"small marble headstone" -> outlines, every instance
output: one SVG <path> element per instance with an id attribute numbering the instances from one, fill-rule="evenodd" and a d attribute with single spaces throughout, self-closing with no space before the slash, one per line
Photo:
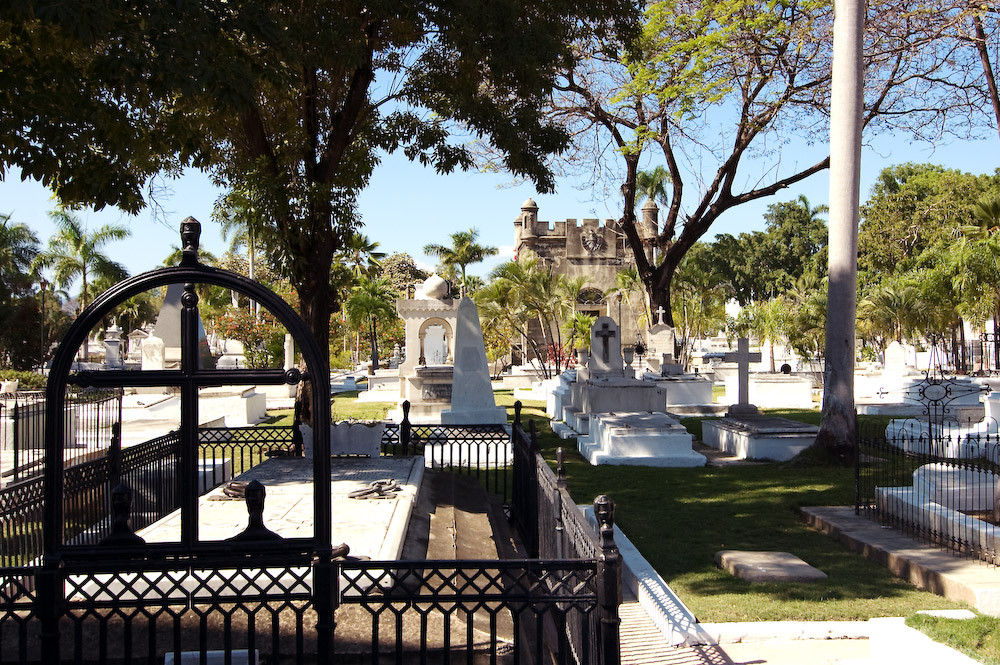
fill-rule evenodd
<path id="1" fill-rule="evenodd" d="M 114 324 L 107 328 L 103 342 L 105 349 L 105 367 L 114 369 L 123 367 L 121 344 L 122 345 L 121 335 L 122 329 Z"/>
<path id="2" fill-rule="evenodd" d="M 894 340 L 886 347 L 883 374 L 889 376 L 900 376 L 908 372 L 908 368 L 905 361 L 906 351 L 900 342 Z"/>
<path id="3" fill-rule="evenodd" d="M 594 378 L 611 377 L 609 376 L 620 377 L 624 374 L 620 334 L 618 327 L 614 320 L 609 317 L 601 316 L 595 322 L 591 328 L 590 353 L 589 364 L 590 376 Z"/>
<path id="4" fill-rule="evenodd" d="M 142 355 L 141 368 L 144 370 L 160 370 L 164 369 L 165 361 L 165 345 L 163 340 L 153 335 L 151 335 L 143 341 L 141 348 L 141 357 Z"/>

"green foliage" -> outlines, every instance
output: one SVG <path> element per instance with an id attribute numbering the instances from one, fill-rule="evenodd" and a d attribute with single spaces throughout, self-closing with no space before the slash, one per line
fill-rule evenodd
<path id="1" fill-rule="evenodd" d="M 393 253 L 381 261 L 381 276 L 388 280 L 399 293 L 405 294 L 410 285 L 426 280 L 429 275 L 424 271 L 417 267 L 411 256 L 406 253 Z"/>
<path id="2" fill-rule="evenodd" d="M 424 247 L 424 252 L 429 255 L 437 256 L 442 274 L 457 269 L 461 275 L 461 283 L 463 287 L 467 287 L 468 278 L 466 270 L 468 265 L 481 262 L 487 257 L 496 255 L 498 251 L 496 247 L 481 245 L 477 243 L 479 233 L 477 229 L 472 228 L 467 231 L 461 231 L 450 234 L 451 245 L 447 246 L 436 244 L 429 244 Z"/>
<path id="3" fill-rule="evenodd" d="M 503 263 L 492 271 L 489 284 L 478 291 L 475 296 L 484 329 L 511 332 L 528 339 L 535 357 L 561 368 L 566 359 L 560 324 L 570 316 L 584 283 L 584 278 L 570 279 L 540 266 L 537 257 L 525 252 L 515 261 Z M 529 321 L 536 321 L 542 333 L 545 348 L 539 348 L 533 338 L 527 334 Z M 547 378 L 551 370 L 546 364 L 542 369 Z"/>
<path id="4" fill-rule="evenodd" d="M 229 307 L 215 322 L 217 332 L 226 338 L 237 340 L 243 345 L 245 360 L 251 368 L 262 368 L 271 367 L 280 358 L 285 332 L 284 328 L 276 323 L 269 313 L 262 312 L 259 317 L 242 308 Z"/>
<path id="5" fill-rule="evenodd" d="M 119 263 L 112 261 L 101 249 L 112 241 L 127 238 L 131 233 L 127 227 L 107 224 L 89 233 L 83 221 L 66 209 L 61 208 L 49 214 L 56 226 L 56 232 L 49 240 L 48 248 L 37 256 L 38 266 L 52 269 L 56 285 L 64 289 L 70 287 L 78 278 L 81 282 L 80 303 L 82 309 L 90 303 L 89 286 L 93 280 L 101 278 L 113 282 L 120 281 L 128 276 L 127 270 Z"/>
<path id="6" fill-rule="evenodd" d="M 392 337 L 397 343 L 402 336 L 398 326 L 399 321 L 395 311 L 395 301 L 398 294 L 390 283 L 382 278 L 362 277 L 354 288 L 345 304 L 349 322 L 358 329 L 364 330 L 371 347 L 372 368 L 377 368 L 379 342 L 378 331 L 392 328 Z"/>
<path id="7" fill-rule="evenodd" d="M 6 139 L 0 147 L 0 172 L 17 165 L 24 177 L 42 180 L 67 204 L 118 205 L 132 213 L 144 205 L 142 189 L 150 175 L 191 165 L 208 171 L 262 221 L 259 236 L 270 263 L 297 288 L 302 314 L 321 346 L 329 342 L 329 315 L 336 305 L 328 280 L 334 255 L 358 225 L 357 193 L 365 187 L 382 152 L 401 151 L 410 159 L 444 172 L 473 165 L 474 146 L 463 141 L 470 134 L 497 151 L 496 167 L 533 181 L 542 192 L 555 186 L 546 157 L 567 147 L 569 132 L 542 112 L 557 75 L 572 61 L 575 37 L 630 25 L 636 15 L 631 3 L 566 0 L 497 0 L 487 10 L 455 0 L 412 3 L 402 12 L 398 2 L 297 2 L 113 3 L 89 2 L 53 4 L 26 0 L 0 18 L 0 53 L 3 57 L 0 130 Z"/>
<path id="8" fill-rule="evenodd" d="M 563 331 L 567 336 L 567 346 L 571 349 L 584 348 L 589 350 L 590 346 L 590 332 L 596 321 L 596 317 L 579 312 L 575 312 L 572 317 L 566 320 L 563 324 Z"/>
<path id="9" fill-rule="evenodd" d="M 826 247 L 828 234 L 825 222 L 817 216 L 826 211 L 826 206 L 813 207 L 803 195 L 796 200 L 769 205 L 765 214 L 766 230 L 744 233 L 734 237 L 729 234 L 720 234 L 712 245 L 708 259 L 715 270 L 732 286 L 733 296 L 742 305 L 772 298 L 792 288 L 798 279 L 808 274 L 812 280 L 822 279 L 826 275 L 827 255 Z"/>
<path id="10" fill-rule="evenodd" d="M 47 384 L 47 377 L 32 371 L 8 369 L 0 369 L 0 379 L 5 380 L 18 380 L 18 391 L 31 391 L 44 390 Z"/>
<path id="11" fill-rule="evenodd" d="M 690 365 L 693 341 L 713 334 L 725 326 L 725 303 L 731 292 L 730 286 L 715 269 L 711 259 L 712 247 L 698 242 L 685 256 L 678 270 L 671 293 L 673 310 L 675 314 L 675 332 L 681 347 L 679 360 L 686 367 Z"/>
<path id="12" fill-rule="evenodd" d="M 930 164 L 906 163 L 882 169 L 868 199 L 861 209 L 862 222 L 859 231 L 859 281 L 863 282 L 881 275 L 899 274 L 917 267 L 921 253 L 933 246 L 945 247 L 965 226 L 977 224 L 974 212 L 977 201 L 986 195 L 1000 193 L 1000 176 L 976 176 Z"/>
<path id="13" fill-rule="evenodd" d="M 914 614 L 906 618 L 906 625 L 918 630 L 935 640 L 958 650 L 976 660 L 987 665 L 1000 665 L 1000 619 L 991 616 L 979 615 L 971 619 L 953 619 L 922 614 Z"/>
<path id="14" fill-rule="evenodd" d="M 9 215 L 0 215 L 0 319 L 4 324 L 0 329 L 0 366 L 27 369 L 39 363 L 41 307 L 40 298 L 36 299 L 32 289 L 35 276 L 32 269 L 39 250 L 39 240 L 27 225 L 12 222 Z M 28 331 L 37 331 L 33 336 Z"/>

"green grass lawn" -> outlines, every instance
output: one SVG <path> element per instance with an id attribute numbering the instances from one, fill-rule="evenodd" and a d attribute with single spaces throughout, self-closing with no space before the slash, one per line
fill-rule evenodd
<path id="1" fill-rule="evenodd" d="M 853 505 L 853 469 L 772 464 L 690 469 L 643 467 L 591 466 L 575 451 L 574 440 L 562 441 L 551 432 L 542 401 L 524 401 L 521 419 L 536 421 L 543 453 L 553 466 L 557 447 L 564 446 L 570 492 L 578 503 L 591 503 L 597 494 L 607 493 L 617 501 L 617 523 L 702 622 L 785 620 L 859 620 L 882 616 L 907 616 L 921 609 L 953 608 L 962 606 L 922 591 L 892 576 L 885 568 L 852 553 L 838 543 L 801 523 L 796 509 L 804 505 Z M 820 583 L 753 584 L 738 580 L 714 566 L 713 555 L 721 549 L 775 550 L 791 552 L 830 576 Z M 345 393 L 334 398 L 335 418 L 382 418 L 391 404 L 358 404 L 354 399 L 357 393 Z M 820 421 L 818 410 L 782 410 L 769 413 L 816 424 Z M 506 407 L 512 420 L 514 399 L 510 390 L 496 392 L 497 404 Z M 686 419 L 682 422 L 700 436 L 700 419 Z"/>
<path id="2" fill-rule="evenodd" d="M 987 665 L 1000 665 L 1000 619 L 995 617 L 979 616 L 973 619 L 950 619 L 921 615 L 914 615 L 907 618 L 906 624 L 921 631 L 936 641 L 946 644 Z"/>
<path id="3" fill-rule="evenodd" d="M 859 620 L 883 616 L 907 616 L 920 609 L 954 608 L 963 606 L 920 590 L 891 575 L 886 568 L 852 553 L 829 537 L 811 529 L 799 520 L 797 508 L 812 505 L 853 505 L 854 479 L 852 469 L 771 464 L 689 469 L 674 469 L 634 466 L 591 466 L 575 450 L 572 439 L 564 442 L 551 433 L 542 402 L 525 402 L 521 417 L 536 420 L 544 456 L 554 465 L 556 447 L 564 446 L 570 493 L 578 503 L 590 503 L 598 494 L 607 493 L 617 502 L 617 523 L 702 622 L 785 620 Z M 713 565 L 714 553 L 723 549 L 788 551 L 828 574 L 828 579 L 819 583 L 753 584 L 736 579 Z M 779 410 L 770 413 L 818 424 L 820 412 L 808 410 Z M 699 419 L 686 419 L 681 422 L 700 434 Z"/>

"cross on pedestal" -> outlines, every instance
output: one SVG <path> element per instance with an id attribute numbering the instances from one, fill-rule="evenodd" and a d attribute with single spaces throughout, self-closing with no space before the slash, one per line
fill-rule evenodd
<path id="1" fill-rule="evenodd" d="M 606 365 L 610 363 L 610 357 L 609 340 L 616 336 L 616 331 L 609 328 L 609 323 L 603 323 L 601 329 L 595 332 L 594 334 L 602 339 L 603 343 L 603 360 Z"/>
<path id="2" fill-rule="evenodd" d="M 657 325 L 663 325 L 663 314 L 666 312 L 661 304 L 655 311 L 657 315 Z"/>
<path id="3" fill-rule="evenodd" d="M 736 362 L 738 365 L 738 404 L 741 410 L 749 410 L 750 405 L 748 396 L 749 392 L 749 362 L 760 362 L 762 357 L 760 352 L 750 353 L 749 348 L 749 340 L 746 338 L 738 338 L 737 352 L 729 352 L 725 354 L 724 359 L 727 362 Z"/>

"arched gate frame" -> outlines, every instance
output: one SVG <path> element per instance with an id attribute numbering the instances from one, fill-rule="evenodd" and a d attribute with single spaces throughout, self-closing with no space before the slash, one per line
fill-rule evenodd
<path id="1" fill-rule="evenodd" d="M 154 270 L 121 282 L 101 295 L 74 321 L 55 354 L 46 391 L 48 406 L 45 421 L 45 507 L 43 521 L 44 560 L 37 579 L 38 615 L 41 621 L 42 657 L 44 662 L 60 662 L 59 619 L 66 602 L 66 581 L 74 570 L 90 573 L 99 562 L 117 561 L 141 571 L 143 561 L 169 560 L 182 561 L 190 569 L 247 564 L 258 565 L 260 561 L 303 562 L 312 570 L 312 602 L 317 614 L 316 624 L 318 653 L 325 655 L 333 627 L 333 609 L 329 563 L 334 555 L 331 539 L 331 500 L 329 438 L 330 412 L 327 400 L 330 393 L 327 354 L 322 351 L 301 318 L 281 298 L 258 283 L 234 273 L 200 264 L 197 259 L 201 223 L 190 217 L 181 223 L 182 257 L 181 265 Z M 98 546 L 79 546 L 63 543 L 63 500 L 65 393 L 67 383 L 85 387 L 136 387 L 167 386 L 179 388 L 181 404 L 179 461 L 181 532 L 180 543 L 144 543 L 133 534 L 107 539 Z M 313 457 L 314 521 L 312 538 L 270 540 L 254 538 L 252 533 L 238 543 L 198 540 L 198 401 L 200 388 L 239 384 L 275 385 L 296 383 L 302 379 L 312 383 L 312 410 L 315 451 Z M 121 302 L 143 291 L 175 283 L 185 284 L 181 302 L 181 367 L 175 370 L 113 371 L 71 371 L 74 356 L 90 331 Z M 296 369 L 225 370 L 200 368 L 196 284 L 210 284 L 241 292 L 268 309 L 289 332 L 302 353 L 307 370 L 303 375 Z"/>

